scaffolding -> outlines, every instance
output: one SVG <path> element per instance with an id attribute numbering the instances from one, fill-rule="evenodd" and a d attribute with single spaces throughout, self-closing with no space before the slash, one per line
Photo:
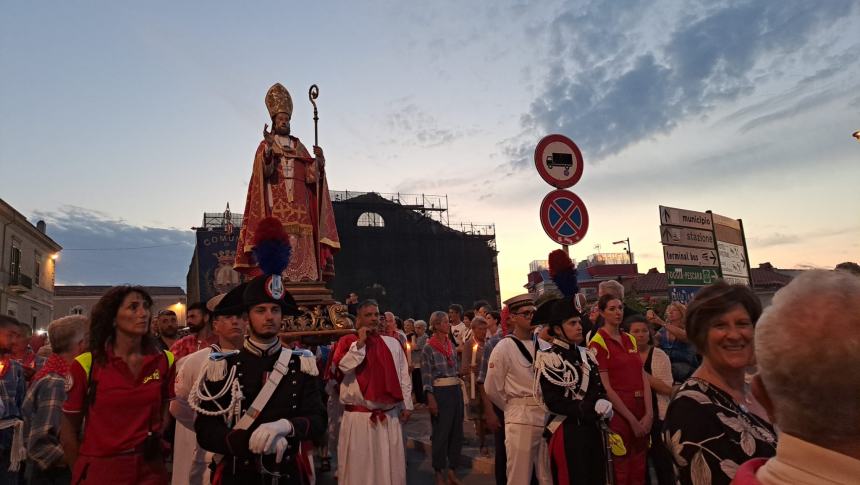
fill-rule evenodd
<path id="1" fill-rule="evenodd" d="M 372 193 L 404 208 L 412 210 L 431 220 L 439 223 L 452 230 L 484 239 L 491 248 L 496 249 L 494 224 L 450 223 L 448 216 L 448 195 L 409 194 L 399 193 L 384 193 L 330 190 L 329 192 L 332 202 L 342 202 Z M 216 213 L 204 212 L 202 229 L 209 229 L 224 228 L 229 224 L 224 212 Z M 243 215 L 239 213 L 230 213 L 230 221 L 235 229 L 240 229 L 243 223 Z"/>

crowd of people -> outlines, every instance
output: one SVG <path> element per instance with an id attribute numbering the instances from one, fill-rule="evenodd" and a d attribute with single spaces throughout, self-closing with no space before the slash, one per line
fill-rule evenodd
<path id="1" fill-rule="evenodd" d="M 187 335 L 179 336 L 175 313 L 151 314 L 152 300 L 143 287 L 119 286 L 106 291 L 88 316 L 66 316 L 50 323 L 46 340 L 10 316 L 0 316 L 0 484 L 165 484 L 314 483 L 319 473 L 332 470 L 341 484 L 406 484 L 404 424 L 417 409 L 426 410 L 431 419 L 431 461 L 437 484 L 459 484 L 465 426 L 474 426 L 482 456 L 495 455 L 495 480 L 501 484 L 695 484 L 856 483 L 860 474 L 860 356 L 860 277 L 848 271 L 807 271 L 778 292 L 766 310 L 748 287 L 721 282 L 702 288 L 688 306 L 671 302 L 662 317 L 650 309 L 642 315 L 625 307 L 622 285 L 610 280 L 600 284 L 598 301 L 590 309 L 582 297 L 522 294 L 507 300 L 499 312 L 482 300 L 466 311 L 458 304 L 431 313 L 426 320 L 401 319 L 372 300 L 350 302 L 355 331 L 328 345 L 305 346 L 280 334 L 283 316 L 298 313 L 298 305 L 272 274 L 259 276 L 209 301 L 189 306 Z"/>

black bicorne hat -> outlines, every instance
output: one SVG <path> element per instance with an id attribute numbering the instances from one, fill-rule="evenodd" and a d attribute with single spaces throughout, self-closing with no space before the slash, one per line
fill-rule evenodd
<path id="1" fill-rule="evenodd" d="M 264 274 L 253 279 L 247 283 L 243 293 L 243 301 L 244 309 L 248 310 L 253 306 L 266 303 L 278 304 L 281 308 L 284 315 L 300 315 L 296 301 L 284 286 L 283 279 L 278 275 L 268 275 Z"/>
<path id="2" fill-rule="evenodd" d="M 213 317 L 224 316 L 241 315 L 245 309 L 243 298 L 244 292 L 249 283 L 245 282 L 240 284 L 232 289 L 227 293 L 223 295 L 219 295 L 221 298 L 211 310 Z M 219 297 L 215 296 L 210 302 Z"/>
<path id="3" fill-rule="evenodd" d="M 555 298 L 543 302 L 537 309 L 532 321 L 535 324 L 547 325 L 551 327 L 559 325 L 571 318 L 577 317 L 581 317 L 580 311 L 576 308 L 576 304 L 573 298 Z"/>

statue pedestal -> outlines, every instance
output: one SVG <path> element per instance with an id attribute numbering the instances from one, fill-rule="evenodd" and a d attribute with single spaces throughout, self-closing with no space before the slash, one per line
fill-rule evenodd
<path id="1" fill-rule="evenodd" d="M 342 335 L 353 332 L 354 324 L 346 317 L 347 309 L 346 305 L 336 302 L 332 295 L 332 291 L 326 287 L 324 282 L 286 282 L 285 286 L 295 300 L 302 314 L 297 316 L 284 316 L 283 329 L 280 336 L 284 339 L 300 339 L 307 344 L 326 343 L 337 339 Z"/>
<path id="2" fill-rule="evenodd" d="M 286 282 L 285 286 L 296 301 L 299 306 L 326 305 L 330 305 L 335 303 L 333 296 L 332 291 L 326 287 L 324 282 L 320 281 L 316 282 Z"/>

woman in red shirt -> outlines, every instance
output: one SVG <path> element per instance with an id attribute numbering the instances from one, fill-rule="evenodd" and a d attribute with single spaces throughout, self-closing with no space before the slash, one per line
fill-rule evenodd
<path id="1" fill-rule="evenodd" d="M 71 385 L 63 410 L 61 438 L 67 461 L 73 468 L 72 484 L 129 484 L 162 485 L 167 483 L 167 474 L 163 459 L 161 433 L 167 418 L 167 404 L 172 395 L 173 357 L 170 352 L 158 350 L 149 332 L 152 299 L 142 287 L 118 286 L 107 291 L 93 308 L 91 315 L 90 352 L 79 355 L 70 367 Z M 80 432 L 86 416 L 82 439 Z"/>
<path id="2" fill-rule="evenodd" d="M 615 476 L 617 485 L 639 485 L 645 482 L 648 439 L 653 417 L 651 390 L 639 355 L 634 337 L 620 330 L 620 326 L 623 318 L 623 304 L 616 296 L 606 294 L 599 299 L 598 306 L 605 323 L 590 341 L 589 348 L 595 352 L 600 372 L 601 381 L 613 406 L 614 415 L 610 422 L 610 429 L 622 438 L 626 452 L 621 456 L 614 456 L 613 461 Z"/>

